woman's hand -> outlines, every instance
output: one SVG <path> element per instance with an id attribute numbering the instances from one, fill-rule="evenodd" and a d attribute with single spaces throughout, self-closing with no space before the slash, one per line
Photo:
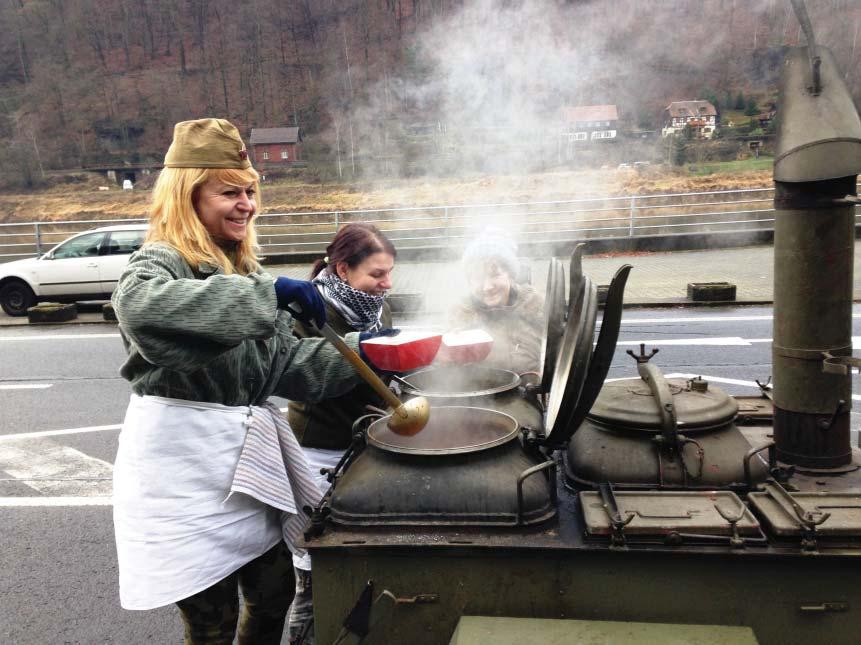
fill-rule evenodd
<path id="1" fill-rule="evenodd" d="M 309 281 L 292 279 L 285 277 L 278 277 L 274 283 L 278 307 L 288 311 L 295 317 L 306 324 L 313 322 L 318 328 L 323 326 L 326 322 L 325 304 L 316 287 Z"/>

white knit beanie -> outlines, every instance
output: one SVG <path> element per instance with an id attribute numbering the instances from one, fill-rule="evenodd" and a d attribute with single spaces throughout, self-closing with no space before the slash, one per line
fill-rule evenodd
<path id="1" fill-rule="evenodd" d="M 463 261 L 467 268 L 472 268 L 481 263 L 491 260 L 495 261 L 508 272 L 512 279 L 516 279 L 519 273 L 519 262 L 517 254 L 517 244 L 507 231 L 498 227 L 488 227 L 480 232 L 466 247 L 463 256 Z"/>

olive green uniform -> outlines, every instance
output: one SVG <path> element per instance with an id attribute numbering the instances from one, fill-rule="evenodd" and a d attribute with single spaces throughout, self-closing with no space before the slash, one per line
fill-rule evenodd
<path id="1" fill-rule="evenodd" d="M 459 304 L 453 311 L 450 317 L 450 323 L 453 327 L 461 329 L 479 328 L 488 332 L 495 340 L 490 354 L 483 364 L 520 373 L 539 370 L 543 322 L 544 299 L 530 285 L 511 285 L 514 292 L 510 298 L 511 304 L 499 307 L 487 308 L 471 298 Z"/>
<path id="2" fill-rule="evenodd" d="M 368 413 L 366 403 L 383 408 L 387 406 L 368 384 L 361 383 L 348 392 L 319 404 L 313 404 L 291 401 L 288 406 L 288 420 L 301 445 L 305 447 L 335 450 L 346 450 L 351 443 L 352 425 L 356 419 Z M 331 327 L 340 335 L 344 336 L 354 331 L 337 310 L 327 303 L 327 319 Z M 300 338 L 312 338 L 320 336 L 319 332 L 298 321 L 294 326 L 294 334 Z M 388 304 L 384 303 L 381 317 L 381 321 L 384 328 L 392 326 L 392 316 Z"/>
<path id="3" fill-rule="evenodd" d="M 270 395 L 305 401 L 318 401 L 345 393 L 362 380 L 332 345 L 320 338 L 301 342 L 293 335 L 294 319 L 285 311 L 277 309 L 272 276 L 261 270 L 248 275 L 225 275 L 221 269 L 203 264 L 193 269 L 176 250 L 166 243 L 146 244 L 132 255 L 112 298 L 128 357 L 120 372 L 137 394 L 239 406 L 263 403 Z M 348 346 L 358 349 L 358 333 L 344 336 Z"/>
<path id="4" fill-rule="evenodd" d="M 191 267 L 176 249 L 164 243 L 148 244 L 132 255 L 112 299 L 128 357 L 120 372 L 136 394 L 238 406 L 261 404 L 272 394 L 307 401 L 318 401 L 350 391 L 361 378 L 334 348 L 323 339 L 298 340 L 293 334 L 294 320 L 287 312 L 278 309 L 272 277 L 260 270 L 248 275 L 225 275 L 221 269 L 206 265 Z M 283 542 L 218 583 L 177 603 L 186 625 L 186 642 L 232 643 L 238 615 L 237 583 L 246 599 L 239 628 L 240 643 L 279 643 L 294 584 L 290 556 Z M 346 343 L 357 349 L 358 334 L 346 334 Z"/>

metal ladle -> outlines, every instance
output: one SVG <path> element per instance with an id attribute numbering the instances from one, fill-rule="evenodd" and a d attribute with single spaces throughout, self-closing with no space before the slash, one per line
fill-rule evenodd
<path id="1" fill-rule="evenodd" d="M 428 400 L 424 397 L 417 397 L 410 400 L 406 403 L 401 402 L 376 374 L 361 358 L 358 353 L 351 349 L 337 333 L 327 323 L 323 323 L 322 327 L 315 325 L 318 330 L 345 358 L 357 371 L 362 378 L 380 395 L 393 410 L 389 418 L 387 425 L 395 434 L 409 436 L 417 434 L 426 426 L 430 415 L 430 408 Z"/>

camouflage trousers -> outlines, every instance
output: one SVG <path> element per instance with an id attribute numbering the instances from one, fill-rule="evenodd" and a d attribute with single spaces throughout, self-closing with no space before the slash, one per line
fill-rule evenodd
<path id="1" fill-rule="evenodd" d="M 296 580 L 295 596 L 291 605 L 288 624 L 289 643 L 299 645 L 314 645 L 314 618 L 312 602 L 312 579 L 311 572 L 294 567 L 294 573 Z"/>
<path id="2" fill-rule="evenodd" d="M 185 626 L 185 645 L 231 645 L 238 629 L 238 645 L 277 645 L 281 642 L 286 616 L 294 594 L 294 577 L 291 555 L 283 541 L 276 546 L 219 582 L 204 590 L 177 603 Z M 241 590 L 244 601 L 241 614 L 237 589 Z"/>

